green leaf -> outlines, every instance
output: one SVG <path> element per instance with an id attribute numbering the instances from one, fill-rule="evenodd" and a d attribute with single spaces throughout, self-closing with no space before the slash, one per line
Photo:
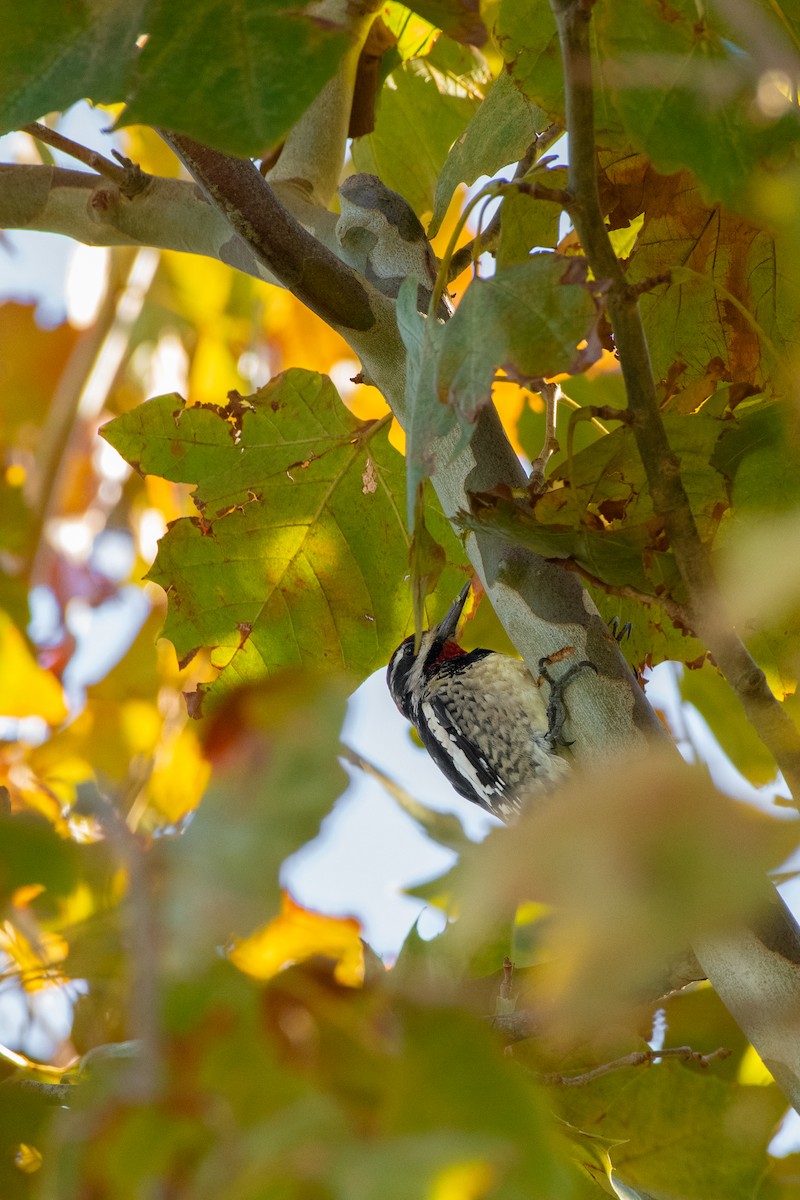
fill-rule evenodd
<path id="1" fill-rule="evenodd" d="M 288 8 L 281 0 L 241 0 L 233 7 L 224 0 L 194 0 L 190 17 L 170 0 L 152 0 L 148 7 L 148 39 L 136 67 L 136 74 L 120 124 L 160 124 L 236 154 L 253 155 L 275 145 L 288 132 L 335 71 L 350 41 L 346 32 L 316 19 L 301 6 Z"/>
<path id="2" fill-rule="evenodd" d="M 463 424 L 459 433 L 459 422 L 453 409 L 440 403 L 436 393 L 435 380 L 445 327 L 419 313 L 417 307 L 417 279 L 409 276 L 402 284 L 397 300 L 397 319 L 399 331 L 407 352 L 406 367 L 406 437 L 407 513 L 408 529 L 414 530 L 416 497 L 421 483 L 436 470 L 441 461 L 454 456 L 464 447 L 469 435 Z"/>
<path id="3" fill-rule="evenodd" d="M 452 78 L 427 59 L 409 59 L 390 75 L 382 90 L 375 129 L 371 134 L 354 140 L 352 148 L 353 164 L 357 171 L 378 175 L 386 186 L 402 195 L 420 217 L 432 210 L 438 176 L 452 144 L 464 130 L 480 103 L 486 74 L 476 68 L 469 74 Z"/>
<path id="4" fill-rule="evenodd" d="M 457 1010 L 410 1008 L 405 1013 L 404 1055 L 397 1060 L 386 1098 L 386 1120 L 397 1133 L 418 1138 L 432 1130 L 465 1132 L 476 1138 L 477 1158 L 484 1158 L 496 1168 L 501 1196 L 570 1196 L 571 1173 L 562 1156 L 542 1096 L 511 1060 L 499 1053 L 489 1028 L 479 1018 Z M 475 1104 L 476 1093 L 483 1099 L 480 1105 Z"/>
<path id="5" fill-rule="evenodd" d="M 64 110 L 85 96 L 101 104 L 123 100 L 130 82 L 138 55 L 136 38 L 147 31 L 147 3 L 140 0 L 64 0 L 55 5 L 46 0 L 32 0 L 22 21 L 7 4 L 3 22 L 4 34 L 0 48 L 0 132 L 16 129 L 54 110 Z"/>
<path id="6" fill-rule="evenodd" d="M 40 1149 L 45 1142 L 49 1126 L 59 1111 L 48 1098 L 46 1092 L 5 1079 L 0 1091 L 0 1189 L 5 1200 L 29 1200 L 32 1195 L 31 1176 L 21 1170 L 17 1164 L 17 1157 L 22 1146 Z"/>
<path id="7" fill-rule="evenodd" d="M 561 213 L 559 205 L 549 200 L 537 198 L 512 188 L 505 193 L 502 203 L 502 220 L 500 237 L 497 249 L 497 269 L 501 271 L 506 267 L 525 261 L 532 249 L 555 248 L 558 244 Z M 558 169 L 537 173 L 536 182 L 545 186 L 566 187 L 566 170 Z"/>
<path id="8" fill-rule="evenodd" d="M 563 125 L 565 120 L 562 56 L 556 25 L 551 6 L 538 0 L 501 0 L 495 35 L 498 46 L 514 80 L 533 104 L 542 109 L 549 121 Z M 604 83 L 605 61 L 599 59 L 593 22 L 590 29 L 593 56 L 598 65 L 595 75 L 595 122 L 598 145 L 616 145 L 626 142 L 613 96 L 609 95 Z"/>
<path id="9" fill-rule="evenodd" d="M 569 260 L 555 254 L 542 253 L 485 279 L 475 278 L 468 288 L 453 318 L 445 325 L 437 378 L 438 395 L 470 423 L 491 397 L 491 385 L 496 370 L 501 367 L 519 383 L 585 367 L 600 352 L 593 347 L 598 311 L 585 280 L 585 265 L 582 260 Z M 585 338 L 590 346 L 584 354 L 576 347 Z"/>
<path id="10" fill-rule="evenodd" d="M 695 173 L 709 202 L 718 200 L 745 213 L 751 208 L 751 186 L 761 163 L 782 161 L 800 138 L 800 127 L 787 101 L 784 115 L 769 115 L 757 98 L 760 77 L 766 66 L 753 60 L 750 36 L 742 47 L 730 40 L 745 29 L 730 31 L 716 9 L 704 10 L 700 21 L 695 0 L 678 0 L 667 8 L 657 0 L 618 0 L 597 10 L 597 32 L 600 57 L 612 67 L 608 74 L 620 116 L 632 141 L 646 152 L 656 169 L 667 174 L 686 166 Z M 771 66 L 780 67 L 781 54 L 795 54 L 796 47 L 781 24 L 761 8 L 759 18 L 772 39 Z"/>
<path id="11" fill-rule="evenodd" d="M 348 672 L 358 681 L 385 662 L 407 629 L 410 611 L 404 582 L 409 542 L 403 523 L 404 467 L 402 457 L 389 445 L 387 429 L 359 423 L 345 408 L 329 378 L 293 369 L 276 378 L 247 401 L 234 396 L 225 407 L 186 406 L 176 395 L 156 398 L 105 426 L 103 434 L 139 471 L 197 485 L 193 496 L 200 515 L 175 522 L 162 540 L 150 577 L 168 592 L 170 604 L 165 630 L 182 662 L 206 647 L 219 673 L 210 693 L 220 695 L 240 682 L 253 683 L 295 664 Z M 453 561 L 462 555 L 437 505 L 430 503 L 425 524 Z M 454 572 L 444 572 L 440 595 L 451 599 L 459 589 Z"/>
<path id="12" fill-rule="evenodd" d="M 59 836 L 48 822 L 34 813 L 27 812 L 0 816 L 0 902 L 6 904 L 17 888 L 29 885 L 40 885 L 53 895 L 65 895 L 75 887 L 78 879 L 79 849 L 74 843 Z"/>
<path id="13" fill-rule="evenodd" d="M 639 1013 L 643 997 L 663 994 L 667 967 L 701 936 L 720 936 L 760 913 L 770 889 L 763 873 L 781 863 L 795 845 L 791 824 L 767 816 L 718 793 L 703 768 L 689 768 L 670 746 L 600 764 L 590 758 L 582 763 L 576 742 L 576 771 L 558 791 L 558 804 L 531 804 L 512 830 L 495 830 L 465 862 L 455 881 L 460 918 L 452 933 L 466 948 L 482 942 L 500 919 L 526 900 L 553 907 L 543 932 L 541 962 L 550 963 L 544 984 L 551 1021 L 561 1038 L 589 1038 L 601 1045 L 618 1021 Z M 576 863 L 591 863 L 576 889 L 570 868 Z M 580 677 L 570 687 L 581 689 Z"/>
<path id="14" fill-rule="evenodd" d="M 464 528 L 475 530 L 488 527 L 515 544 L 522 545 L 546 558 L 560 559 L 569 558 L 577 562 L 597 578 L 612 586 L 633 586 L 645 591 L 650 585 L 642 560 L 643 551 L 652 542 L 648 528 L 629 526 L 618 530 L 572 529 L 541 522 L 531 511 L 526 501 L 516 502 L 504 494 L 481 493 L 472 495 L 474 510 L 472 516 L 462 516 L 461 523 Z"/>
<path id="15" fill-rule="evenodd" d="M 258 154 L 277 143 L 296 122 L 335 71 L 349 43 L 347 32 L 318 23 L 301 8 L 291 11 L 279 0 L 242 0 L 233 8 L 222 0 L 195 0 L 189 22 L 183 9 L 166 0 L 130 4 L 122 0 L 69 0 L 55 5 L 35 0 L 24 21 L 8 19 L 0 57 L 0 131 L 17 128 L 53 109 L 63 110 L 85 96 L 97 103 L 128 102 L 118 125 L 145 123 L 180 131 L 235 154 Z M 148 39 L 140 51 L 135 41 L 145 33 Z"/>
<path id="16" fill-rule="evenodd" d="M 461 183 L 471 185 L 482 175 L 492 176 L 502 167 L 518 161 L 530 147 L 537 133 L 543 131 L 549 123 L 546 114 L 530 102 L 507 74 L 503 73 L 498 78 L 462 135 L 454 143 L 445 162 L 436 185 L 433 214 L 428 232 L 430 238 L 438 232 L 457 186 Z"/>
<path id="17" fill-rule="evenodd" d="M 738 515 L 762 515 L 790 511 L 800 506 L 800 472 L 788 414 L 779 403 L 759 406 L 743 414 L 725 430 L 714 457 L 714 465 L 732 481 L 732 499 Z"/>
<path id="18" fill-rule="evenodd" d="M 624 1184 L 642 1194 L 670 1200 L 706 1200 L 710 1195 L 726 1200 L 750 1200 L 768 1164 L 767 1148 L 785 1104 L 777 1087 L 743 1087 L 717 1078 L 714 1063 L 701 1075 L 676 1062 L 665 1061 L 651 1068 L 635 1068 L 614 1072 L 582 1088 L 562 1088 L 555 1091 L 561 1116 L 573 1125 L 616 1142 L 607 1150 L 616 1175 Z"/>
<path id="19" fill-rule="evenodd" d="M 502 55 L 513 78 L 532 102 L 546 113 L 549 121 L 564 121 L 564 96 L 561 51 L 554 17 L 549 4 L 543 4 L 535 0 L 501 0 L 495 36 Z"/>
<path id="20" fill-rule="evenodd" d="M 706 663 L 701 670 L 684 671 L 680 686 L 682 698 L 695 705 L 708 724 L 714 737 L 735 768 L 756 788 L 774 780 L 776 773 L 775 761 L 747 719 L 740 701 L 729 684 L 714 667 Z"/>

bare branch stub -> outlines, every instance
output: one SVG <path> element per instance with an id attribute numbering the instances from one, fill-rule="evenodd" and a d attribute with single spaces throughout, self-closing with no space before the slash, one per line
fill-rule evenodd
<path id="1" fill-rule="evenodd" d="M 22 132 L 41 142 L 70 156 L 115 183 L 123 195 L 130 199 L 142 191 L 148 184 L 150 177 L 136 164 L 113 149 L 112 154 L 119 161 L 115 164 L 99 153 L 38 122 L 33 122 L 23 127 Z"/>

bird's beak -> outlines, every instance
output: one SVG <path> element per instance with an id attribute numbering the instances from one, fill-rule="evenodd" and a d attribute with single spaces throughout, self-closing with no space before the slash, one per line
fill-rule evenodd
<path id="1" fill-rule="evenodd" d="M 455 601 L 443 619 L 435 629 L 436 640 L 443 642 L 455 639 L 458 623 L 470 591 L 471 583 L 467 582 Z"/>

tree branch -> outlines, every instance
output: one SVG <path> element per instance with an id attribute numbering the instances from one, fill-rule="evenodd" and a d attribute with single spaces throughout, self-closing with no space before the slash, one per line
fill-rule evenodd
<path id="1" fill-rule="evenodd" d="M 689 615 L 684 608 L 667 596 L 652 596 L 630 585 L 612 585 L 591 574 L 588 570 L 574 560 L 564 560 L 565 569 L 573 571 L 590 584 L 609 595 L 631 600 L 643 606 L 660 608 L 669 618 L 676 627 L 687 632 L 692 632 L 689 620 Z"/>
<path id="2" fill-rule="evenodd" d="M 516 167 L 511 181 L 519 185 L 518 190 L 524 191 L 533 197 L 563 203 L 563 193 L 545 188 L 534 180 L 523 183 L 524 176 L 539 159 L 544 151 L 550 147 L 565 131 L 560 125 L 554 123 L 538 135 Z M 452 282 L 481 253 L 492 250 L 501 230 L 502 218 L 502 204 L 500 204 L 486 228 L 453 253 L 448 271 L 447 281 Z"/>
<path id="3" fill-rule="evenodd" d="M 649 354 L 635 290 L 630 288 L 608 237 L 598 194 L 594 132 L 594 106 L 589 24 L 594 0 L 549 0 L 558 26 L 564 70 L 569 156 L 570 213 L 595 279 L 609 281 L 607 304 L 625 382 L 632 425 L 649 484 L 654 510 L 664 518 L 670 543 L 690 599 L 692 625 L 706 643 L 739 696 L 751 723 L 774 756 L 795 796 L 800 796 L 800 740 L 788 717 L 770 691 L 763 673 L 752 659 L 729 621 L 681 479 L 679 461 L 670 448 L 659 412 Z M 772 908 L 766 910 L 759 930 L 745 929 L 725 939 L 708 937 L 694 948 L 709 980 L 800 1112 L 800 1039 L 798 1033 L 800 1002 L 800 930 L 776 892 L 771 892 Z"/>
<path id="4" fill-rule="evenodd" d="M 664 518 L 670 543 L 689 597 L 692 623 L 739 697 L 750 722 L 775 758 L 795 799 L 800 802 L 800 735 L 770 689 L 764 674 L 734 630 L 714 577 L 708 552 L 701 541 L 680 473 L 680 461 L 671 449 L 660 414 L 647 343 L 639 311 L 637 290 L 630 288 L 608 237 L 599 198 L 594 137 L 594 104 L 589 25 L 593 0 L 550 0 L 559 29 L 564 69 L 570 152 L 569 157 L 570 213 L 595 278 L 610 281 L 607 303 L 625 383 L 634 434 L 647 477 L 655 512 Z"/>
<path id="5" fill-rule="evenodd" d="M 187 136 L 162 130 L 161 134 L 237 234 L 288 289 L 321 318 L 338 330 L 368 331 L 376 321 L 369 294 L 360 276 L 308 233 L 278 200 L 274 192 L 251 161 L 236 158 L 196 142 Z"/>
<path id="6" fill-rule="evenodd" d="M 671 1057 L 683 1062 L 693 1062 L 706 1069 L 713 1060 L 725 1060 L 732 1052 L 726 1048 L 721 1048 L 704 1055 L 688 1046 L 656 1050 L 649 1048 L 639 1051 L 635 1051 L 582 1073 L 570 1076 L 553 1073 L 536 1076 L 544 1085 L 573 1086 L 584 1086 L 605 1075 L 622 1068 L 653 1065 L 666 1058 Z"/>

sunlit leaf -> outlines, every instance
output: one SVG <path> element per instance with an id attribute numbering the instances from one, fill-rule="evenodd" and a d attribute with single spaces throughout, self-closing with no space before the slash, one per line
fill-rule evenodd
<path id="1" fill-rule="evenodd" d="M 295 903 L 287 893 L 283 895 L 280 914 L 268 924 L 245 939 L 237 941 L 229 956 L 236 967 L 257 979 L 267 980 L 288 966 L 310 958 L 321 957 L 335 962 L 334 975 L 339 983 L 353 987 L 361 985 L 364 977 L 364 957 L 358 922 L 351 918 L 335 918 L 308 910 Z"/>
<path id="2" fill-rule="evenodd" d="M 151 575 L 170 595 L 170 610 L 165 630 L 183 663 L 206 646 L 220 675 L 211 690 L 218 694 L 240 682 L 255 682 L 293 664 L 349 671 L 358 679 L 388 660 L 407 612 L 403 577 L 407 569 L 407 538 L 402 525 L 403 463 L 387 442 L 386 430 L 358 423 L 345 409 L 329 380 L 296 369 L 276 378 L 252 398 L 232 397 L 226 407 L 185 407 L 179 397 L 161 396 L 105 427 L 104 434 L 142 473 L 154 472 L 175 480 L 198 484 L 193 496 L 200 515 L 174 523 L 162 541 Z M 453 539 L 435 508 L 427 518 L 436 539 L 453 548 Z M 365 485 L 368 471 L 376 486 Z M 447 582 L 447 595 L 458 588 Z"/>
<path id="3" fill-rule="evenodd" d="M 202 754 L 197 733 L 189 726 L 183 725 L 177 730 L 170 730 L 159 744 L 154 757 L 152 773 L 147 781 L 147 798 L 150 805 L 169 823 L 177 823 L 196 808 L 207 786 L 211 772 L 210 765 Z"/>
<path id="4" fill-rule="evenodd" d="M 66 978 L 61 968 L 67 954 L 67 945 L 62 937 L 44 932 L 33 941 L 9 922 L 5 922 L 0 931 L 0 949 L 12 965 L 4 968 L 4 976 L 15 978 L 26 992 L 31 993 L 63 984 Z"/>
<path id="5" fill-rule="evenodd" d="M 62 687 L 52 674 L 38 666 L 19 630 L 7 614 L 0 611 L 0 714 L 7 717 L 18 718 L 38 716 L 51 725 L 56 725 L 66 718 L 68 711 Z"/>

